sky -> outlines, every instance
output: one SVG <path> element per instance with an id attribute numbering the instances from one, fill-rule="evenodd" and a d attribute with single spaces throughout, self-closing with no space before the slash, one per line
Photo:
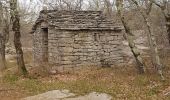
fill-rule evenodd
<path id="1" fill-rule="evenodd" d="M 39 1 L 43 1 L 43 0 L 19 0 L 19 1 L 23 7 L 24 5 L 25 7 L 30 5 L 30 1 L 32 2 L 31 5 L 35 10 L 39 10 L 42 9 L 43 4 Z M 101 3 L 104 3 L 102 1 L 104 0 L 83 0 L 83 8 L 86 9 L 87 9 L 88 6 L 89 8 L 89 2 L 98 1 Z M 44 0 L 45 2 L 46 3 L 50 3 L 51 5 L 55 4 L 53 2 L 56 0 Z M 77 1 L 75 0 L 65 0 L 68 1 Z M 113 2 L 115 0 L 109 0 Z M 93 4 L 92 2 L 91 4 Z"/>
<path id="2" fill-rule="evenodd" d="M 35 20 L 39 14 L 39 13 L 42 9 L 44 5 L 41 1 L 40 3 L 41 0 L 18 0 L 19 2 L 20 10 L 21 8 L 23 12 L 22 13 L 26 12 L 26 13 L 30 12 L 34 12 L 34 15 L 32 15 L 34 18 Z M 88 10 L 93 10 L 91 9 L 96 10 L 100 10 L 100 8 L 98 9 L 93 7 L 97 7 L 93 5 L 95 0 L 84 0 L 82 9 L 85 10 L 85 9 Z M 55 0 L 44 0 L 47 2 L 45 3 L 49 3 L 53 5 Z M 104 0 L 96 0 L 99 1 L 100 4 L 98 5 L 102 4 L 101 5 L 104 3 L 102 1 Z M 68 1 L 72 1 L 70 2 L 75 1 L 77 0 L 75 0 L 65 0 Z M 28 19 L 29 15 L 28 17 L 27 15 L 25 19 Z M 113 0 L 112 0 L 110 1 L 115 1 Z M 91 3 L 88 2 L 93 2 Z M 102 8 L 103 6 L 100 7 Z M 48 9 L 50 9 L 49 7 Z"/>
<path id="3" fill-rule="evenodd" d="M 22 7 L 29 8 L 30 7 L 34 10 L 40 10 L 42 7 L 41 3 L 37 1 L 40 1 L 38 0 L 19 0 L 20 6 Z M 30 3 L 30 1 L 31 1 L 31 2 Z"/>

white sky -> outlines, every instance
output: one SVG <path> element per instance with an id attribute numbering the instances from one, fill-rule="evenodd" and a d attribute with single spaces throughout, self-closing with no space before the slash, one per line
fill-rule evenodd
<path id="1" fill-rule="evenodd" d="M 32 8 L 34 8 L 34 10 L 39 10 L 42 9 L 43 4 L 40 2 L 41 0 L 19 0 L 20 3 L 21 3 L 22 6 L 27 7 L 28 6 L 31 5 Z M 85 8 L 86 10 L 87 6 L 89 6 L 89 1 L 91 2 L 93 2 L 93 0 L 85 0 L 83 1 L 83 8 Z M 45 0 L 46 3 L 50 3 L 50 4 L 53 4 L 54 1 L 53 0 Z M 102 2 L 103 0 L 98 0 L 100 3 L 104 3 Z M 115 0 L 110 0 L 111 2 L 114 2 Z M 68 1 L 73 1 L 73 0 L 68 0 Z M 31 1 L 31 4 L 30 4 L 30 1 Z M 43 0 L 42 0 L 43 1 Z M 66 0 L 67 1 L 67 0 Z M 74 1 L 75 1 L 75 0 Z M 94 0 L 95 1 L 95 0 Z"/>

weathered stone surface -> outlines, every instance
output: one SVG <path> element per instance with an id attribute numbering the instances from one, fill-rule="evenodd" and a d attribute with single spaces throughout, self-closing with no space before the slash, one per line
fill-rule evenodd
<path id="1" fill-rule="evenodd" d="M 67 90 L 61 90 L 63 91 L 57 90 L 53 90 L 55 91 L 50 91 L 45 93 L 34 96 L 28 97 L 21 100 L 112 100 L 112 97 L 110 95 L 103 93 L 99 93 L 93 92 L 84 96 L 76 96 L 75 94 L 71 93 Z"/>
<path id="2" fill-rule="evenodd" d="M 87 95 L 73 98 L 67 98 L 62 100 L 112 100 L 112 97 L 107 94 L 102 93 L 104 94 L 100 93 L 102 94 L 94 92 L 92 93 L 91 93 Z"/>
<path id="3" fill-rule="evenodd" d="M 67 90 L 61 90 L 63 91 L 57 90 L 53 90 L 55 91 L 50 91 L 45 93 L 34 96 L 28 97 L 21 100 L 60 100 L 67 97 L 75 96 L 75 94 L 71 93 Z"/>

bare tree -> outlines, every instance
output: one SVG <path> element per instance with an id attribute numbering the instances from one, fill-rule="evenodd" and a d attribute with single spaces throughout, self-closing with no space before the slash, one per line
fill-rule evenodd
<path id="1" fill-rule="evenodd" d="M 104 0 L 104 1 L 106 8 L 106 12 L 107 16 L 111 18 L 112 16 L 113 11 L 112 10 L 112 6 L 114 5 L 112 5 L 110 0 Z"/>
<path id="2" fill-rule="evenodd" d="M 5 33 L 1 32 L 0 32 L 0 62 L 1 66 L 0 67 L 0 71 L 4 70 L 6 68 L 5 61 L 5 55 L 4 50 L 5 52 L 5 48 L 4 45 L 5 47 L 4 38 L 4 34 Z M 0 26 L 1 31 L 2 31 L 2 27 L 3 15 L 2 17 L 3 13 L 2 14 L 3 10 L 2 4 L 0 1 L 0 16 L 1 14 L 0 19 L 0 24 L 1 28 Z"/>
<path id="3" fill-rule="evenodd" d="M 6 62 L 5 51 L 6 45 L 4 45 L 8 42 L 9 36 L 9 29 L 8 16 L 8 12 L 6 7 L 6 3 L 8 2 L 2 1 L 4 2 L 0 1 L 0 65 L 1 63 L 0 69 L 1 71 L 5 69 L 6 69 Z"/>
<path id="4" fill-rule="evenodd" d="M 158 73 L 164 81 L 164 77 L 162 71 L 162 66 L 159 55 L 158 50 L 158 48 L 155 37 L 156 37 L 151 27 L 151 22 L 149 18 L 151 17 L 149 17 L 152 7 L 152 2 L 148 2 L 147 0 L 145 1 L 146 7 L 146 9 L 142 9 L 136 0 L 132 0 L 132 1 L 136 6 L 138 10 L 142 16 L 144 20 L 144 22 L 146 26 L 148 31 L 147 34 L 148 39 L 150 47 L 150 49 L 152 53 L 152 57 L 153 63 L 158 72 Z"/>
<path id="5" fill-rule="evenodd" d="M 16 59 L 17 57 L 18 70 L 20 74 L 27 75 L 27 71 L 25 65 L 23 56 L 22 45 L 20 40 L 21 36 L 20 31 L 20 18 L 19 13 L 17 8 L 18 8 L 17 4 L 17 0 L 10 0 L 10 12 L 12 25 L 12 29 L 14 33 L 14 43 L 16 51 L 17 56 Z"/>
<path id="6" fill-rule="evenodd" d="M 104 8 L 110 6 L 110 5 L 106 5 L 106 2 L 105 0 L 88 0 L 88 2 L 87 9 L 90 10 L 99 10 L 104 11 L 106 9 Z M 107 3 L 108 4 L 108 1 Z M 110 2 L 109 1 L 109 3 L 110 3 Z M 108 9 L 107 8 L 107 10 L 108 10 Z M 107 11 L 106 10 L 106 12 L 107 12 Z"/>
<path id="7" fill-rule="evenodd" d="M 5 52 L 5 46 L 4 39 L 4 35 L 1 35 L 4 33 L 0 33 L 0 71 L 4 71 L 2 70 L 6 69 L 6 65 Z"/>
<path id="8" fill-rule="evenodd" d="M 141 74 L 145 72 L 144 67 L 144 63 L 143 63 L 141 55 L 135 44 L 133 40 L 133 36 L 134 36 L 131 31 L 124 18 L 123 10 L 123 6 L 124 6 L 123 0 L 118 0 L 116 1 L 117 13 L 120 18 L 123 25 L 125 29 L 125 35 L 124 35 L 128 42 L 130 48 L 132 52 L 134 57 L 135 57 L 137 65 L 138 72 Z"/>
<path id="9" fill-rule="evenodd" d="M 44 0 L 38 0 L 43 4 L 44 6 L 44 4 L 53 9 L 62 10 L 82 10 L 84 0 L 48 0 L 50 1 Z"/>
<path id="10" fill-rule="evenodd" d="M 159 2 L 157 0 L 149 0 L 161 9 L 162 14 L 163 14 L 166 22 L 166 29 L 167 29 L 167 33 L 168 33 L 168 40 L 169 40 L 169 44 L 170 44 L 170 9 L 169 9 L 170 8 L 170 1 L 169 0 L 159 0 Z M 160 2 L 160 3 L 159 3 Z"/>

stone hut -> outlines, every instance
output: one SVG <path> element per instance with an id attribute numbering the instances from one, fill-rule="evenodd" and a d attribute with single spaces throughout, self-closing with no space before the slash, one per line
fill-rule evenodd
<path id="1" fill-rule="evenodd" d="M 68 11 L 48 10 L 44 10 L 40 12 L 39 17 L 33 27 L 33 53 L 34 63 L 37 65 L 42 64 L 46 61 L 53 69 L 60 70 L 67 70 L 79 68 L 85 66 L 97 66 L 110 67 L 115 65 L 119 65 L 123 63 L 122 46 L 123 36 L 122 27 L 118 25 L 104 16 L 104 14 L 100 11 Z"/>

